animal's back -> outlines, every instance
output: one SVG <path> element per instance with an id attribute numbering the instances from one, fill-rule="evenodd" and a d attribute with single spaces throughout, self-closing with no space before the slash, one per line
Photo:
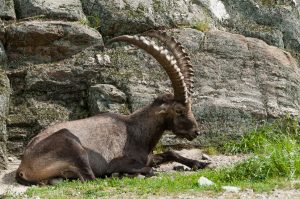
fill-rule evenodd
<path id="1" fill-rule="evenodd" d="M 33 148 L 35 145 L 54 133 L 62 129 L 67 129 L 74 135 L 78 138 L 81 144 L 86 150 L 88 153 L 91 166 L 96 175 L 101 175 L 105 173 L 107 165 L 114 159 L 122 157 L 124 152 L 124 148 L 127 140 L 126 125 L 125 121 L 126 117 L 113 114 L 109 113 L 106 113 L 84 119 L 66 122 L 54 125 L 49 127 L 36 136 L 33 140 L 29 143 L 27 148 Z"/>

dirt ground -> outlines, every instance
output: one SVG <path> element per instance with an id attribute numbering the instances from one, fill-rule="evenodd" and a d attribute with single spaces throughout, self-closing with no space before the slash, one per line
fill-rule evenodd
<path id="1" fill-rule="evenodd" d="M 228 191 L 223 192 L 218 195 L 208 195 L 204 192 L 201 192 L 194 194 L 171 195 L 165 196 L 152 196 L 154 197 L 148 196 L 152 199 L 156 198 L 167 199 L 194 199 L 196 198 L 211 199 L 215 198 L 220 199 L 255 199 L 253 198 L 262 199 L 282 199 L 280 198 L 289 199 L 295 199 L 300 198 L 300 191 L 295 189 L 296 190 L 275 190 L 269 193 L 256 193 L 250 189 L 248 190 L 240 191 L 236 192 Z M 16 169 L 21 161 L 11 156 L 9 165 L 7 170 L 1 171 L 0 176 L 0 197 L 8 193 L 11 195 L 17 195 L 26 192 L 28 187 L 21 185 L 16 182 L 14 178 Z M 216 168 L 231 165 L 248 157 L 243 156 L 233 156 L 215 155 L 210 157 L 212 162 L 211 166 L 209 167 Z M 184 150 L 178 152 L 185 157 L 196 159 L 202 159 L 202 152 L 196 148 L 191 150 Z M 174 167 L 187 169 L 178 163 L 169 163 L 163 165 L 156 169 L 159 172 L 173 172 Z"/>
<path id="2" fill-rule="evenodd" d="M 18 184 L 15 180 L 15 172 L 20 162 L 18 159 L 10 157 L 10 161 L 8 167 L 8 169 L 3 171 L 0 171 L 0 197 L 6 193 L 11 193 L 14 195 L 22 193 L 26 191 L 28 187 Z"/>

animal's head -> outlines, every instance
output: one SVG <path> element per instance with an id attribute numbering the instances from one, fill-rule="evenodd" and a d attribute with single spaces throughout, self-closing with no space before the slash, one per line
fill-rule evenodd
<path id="1" fill-rule="evenodd" d="M 176 135 L 179 137 L 185 138 L 189 140 L 193 140 L 195 138 L 199 135 L 199 131 L 198 126 L 191 109 L 191 104 L 189 100 L 188 103 L 184 103 L 176 101 L 173 94 L 166 94 L 159 97 L 154 101 L 153 105 L 157 107 L 155 111 L 156 116 L 161 116 L 167 120 L 167 125 L 166 129 L 170 130 Z"/>
<path id="2" fill-rule="evenodd" d="M 110 42 L 120 41 L 124 41 L 137 46 L 152 55 L 157 60 L 167 73 L 171 81 L 174 92 L 174 95 L 167 94 L 155 100 L 161 102 L 159 114 L 164 114 L 168 119 L 168 129 L 172 130 L 177 136 L 186 138 L 190 140 L 194 139 L 199 133 L 199 131 L 197 123 L 191 109 L 191 97 L 193 86 L 193 82 L 194 72 L 188 55 L 185 51 L 181 44 L 172 37 L 168 36 L 165 32 L 157 31 L 151 31 L 146 33 L 146 36 L 153 37 L 157 39 L 164 44 L 166 48 L 159 46 L 151 39 L 149 40 L 143 36 L 131 36 L 125 35 L 113 38 Z"/>

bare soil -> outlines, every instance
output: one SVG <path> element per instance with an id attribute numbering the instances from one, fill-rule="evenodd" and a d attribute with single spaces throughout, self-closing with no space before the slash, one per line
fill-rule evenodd
<path id="1" fill-rule="evenodd" d="M 3 171 L 0 171 L 0 198 L 7 193 L 9 193 L 13 195 L 18 195 L 16 194 L 24 193 L 27 189 L 29 187 L 18 184 L 15 180 L 15 176 L 16 170 L 19 164 L 20 164 L 20 160 L 16 159 L 17 158 L 9 157 L 10 161 L 8 167 L 8 169 Z"/>

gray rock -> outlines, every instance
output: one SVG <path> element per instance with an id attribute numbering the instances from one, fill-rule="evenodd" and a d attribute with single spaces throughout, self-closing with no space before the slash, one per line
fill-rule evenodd
<path id="1" fill-rule="evenodd" d="M 91 19 L 100 21 L 100 30 L 103 35 L 118 35 L 126 33 L 133 33 L 142 32 L 151 29 L 161 27 L 171 27 L 183 25 L 193 26 L 194 24 L 205 23 L 211 24 L 213 22 L 212 17 L 212 12 L 209 12 L 207 8 L 199 1 L 187 0 L 189 1 L 179 0 L 175 1 L 169 0 L 155 1 L 157 0 L 143 0 L 139 1 L 131 0 L 115 0 L 111 1 L 101 0 L 86 0 L 82 2 L 85 12 Z"/>
<path id="2" fill-rule="evenodd" d="M 81 1 L 79 0 L 63 0 L 65 1 L 57 0 L 48 1 L 42 0 L 17 0 L 15 1 L 16 5 L 16 9 L 18 14 L 18 18 L 22 19 L 25 18 L 38 16 L 36 17 L 44 17 L 50 19 L 56 19 L 79 20 L 84 20 L 85 16 L 82 9 Z"/>
<path id="3" fill-rule="evenodd" d="M 299 5 L 294 3 L 290 3 L 293 1 L 286 1 L 282 2 L 278 1 L 267 1 L 264 3 L 258 2 L 254 0 L 239 1 L 229 0 L 223 0 L 224 4 L 225 4 L 230 16 L 226 23 L 230 24 L 229 28 L 230 27 L 237 31 L 239 33 L 245 34 L 247 36 L 253 36 L 262 39 L 268 43 L 282 48 L 282 41 L 284 44 L 284 48 L 291 49 L 296 50 L 294 51 L 299 52 L 300 48 L 300 18 Z M 277 32 L 280 30 L 281 34 Z M 282 33 L 282 39 L 280 38 Z"/>
<path id="4" fill-rule="evenodd" d="M 9 103 L 10 91 L 9 82 L 7 77 L 4 72 L 0 70 L 0 170 L 5 169 L 7 165 L 6 148 L 7 136 L 6 123 L 6 119 L 8 112 Z"/>
<path id="5" fill-rule="evenodd" d="M 4 43 L 5 41 L 5 31 L 6 27 L 5 29 L 5 24 L 0 18 L 0 42 Z"/>
<path id="6" fill-rule="evenodd" d="M 107 84 L 96 84 L 98 85 L 91 86 L 89 90 L 89 99 L 88 97 L 90 111 L 92 114 L 96 114 L 102 112 L 108 111 L 117 113 L 121 113 L 120 112 L 124 114 L 128 113 L 128 109 L 125 103 L 126 101 L 126 97 L 125 93 L 124 93 L 115 87 L 115 86 Z"/>
<path id="7" fill-rule="evenodd" d="M 198 185 L 201 186 L 211 186 L 215 184 L 215 183 L 208 179 L 208 178 L 201 176 L 198 180 Z"/>
<path id="8" fill-rule="evenodd" d="M 2 44 L 0 40 L 0 67 L 1 69 L 6 62 L 7 60 L 7 58 L 4 48 L 3 44 Z"/>
<path id="9" fill-rule="evenodd" d="M 60 122 L 65 121 L 69 119 L 70 111 L 68 109 L 61 105 L 49 102 L 43 102 L 36 100 L 32 98 L 28 100 L 29 106 L 30 106 L 30 110 L 35 119 L 35 121 L 38 125 L 42 127 L 46 127 L 54 124 Z"/>
<path id="10" fill-rule="evenodd" d="M 236 132 L 245 132 L 253 125 L 252 121 L 277 117 L 283 115 L 287 112 L 295 115 L 299 115 L 299 96 L 300 92 L 299 87 L 299 68 L 296 61 L 290 54 L 275 47 L 268 45 L 260 40 L 218 31 L 215 31 L 206 33 L 202 50 L 198 53 L 192 52 L 196 73 L 197 79 L 195 84 L 196 90 L 194 97 L 194 111 L 196 116 L 201 122 L 202 131 L 204 132 L 203 139 L 208 136 L 206 132 L 215 139 L 220 138 L 217 134 L 225 136 L 227 132 L 232 135 Z"/>
<path id="11" fill-rule="evenodd" d="M 7 159 L 6 154 L 7 156 L 6 147 L 6 143 L 0 142 L 0 171 L 6 169 L 7 167 L 8 160 Z"/>
<path id="12" fill-rule="evenodd" d="M 209 155 L 205 154 L 202 154 L 202 160 L 205 160 L 212 161 L 212 159 Z"/>
<path id="13" fill-rule="evenodd" d="M 6 145 L 7 151 L 8 154 L 13 155 L 19 157 L 23 154 L 26 144 L 24 141 L 25 140 L 19 141 L 13 140 L 15 141 L 7 141 Z"/>
<path id="14" fill-rule="evenodd" d="M 53 61 L 67 58 L 89 47 L 95 46 L 103 48 L 103 43 L 101 35 L 95 30 L 79 23 L 74 22 L 52 21 L 29 21 L 27 22 L 22 22 L 17 24 L 13 24 L 7 27 L 6 32 L 7 55 L 10 60 L 25 60 L 38 63 L 41 62 Z"/>
<path id="15" fill-rule="evenodd" d="M 11 162 L 15 161 L 15 158 L 10 156 L 10 157 L 7 158 L 8 161 Z"/>
<path id="16" fill-rule="evenodd" d="M 14 6 L 14 1 L 12 0 L 1 0 L 0 3 L 0 19 L 8 20 L 15 19 L 16 19 L 16 16 Z"/>
<path id="17" fill-rule="evenodd" d="M 109 56 L 108 55 L 104 55 L 98 54 L 96 55 L 97 63 L 102 66 L 107 66 L 111 64 L 111 61 Z"/>

